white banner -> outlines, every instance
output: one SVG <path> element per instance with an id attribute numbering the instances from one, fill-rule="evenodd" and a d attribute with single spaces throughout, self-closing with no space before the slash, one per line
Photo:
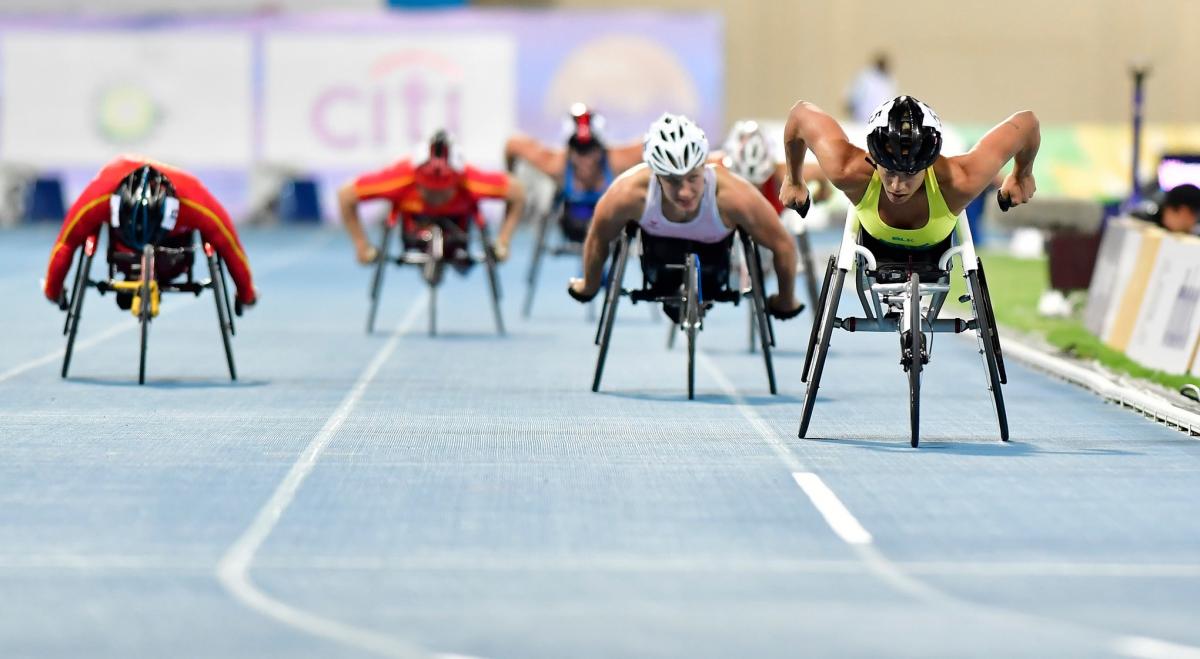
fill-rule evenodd
<path id="1" fill-rule="evenodd" d="M 1175 374 L 1186 373 L 1200 333 L 1200 239 L 1172 234 L 1162 240 L 1155 265 L 1127 352 L 1129 357 L 1148 367 Z"/>
<path id="2" fill-rule="evenodd" d="M 499 166 L 504 142 L 514 129 L 516 109 L 515 45 L 511 37 L 474 34 L 451 33 L 413 35 L 297 34 L 268 36 L 265 47 L 264 116 L 264 159 L 304 167 L 373 168 L 412 154 L 436 129 L 446 128 L 454 133 L 467 159 L 488 166 Z"/>
<path id="3" fill-rule="evenodd" d="M 188 167 L 246 167 L 250 164 L 252 137 L 251 41 L 245 34 L 166 30 L 66 31 L 5 33 L 0 51 L 3 63 L 4 107 L 0 139 L 0 153 L 5 160 L 50 167 L 95 166 L 122 152 L 136 152 Z"/>

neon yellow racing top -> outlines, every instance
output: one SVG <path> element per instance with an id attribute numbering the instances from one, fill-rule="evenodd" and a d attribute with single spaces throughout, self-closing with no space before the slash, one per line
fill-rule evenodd
<path id="1" fill-rule="evenodd" d="M 912 249 L 928 248 L 940 244 L 954 231 L 957 223 L 957 215 L 951 212 L 940 190 L 934 170 L 932 166 L 925 170 L 925 183 L 924 187 L 928 202 L 929 218 L 925 226 L 918 229 L 901 229 L 887 225 L 880 216 L 878 208 L 882 185 L 878 172 L 874 172 L 864 196 L 855 207 L 860 226 L 876 239 L 889 244 Z"/>

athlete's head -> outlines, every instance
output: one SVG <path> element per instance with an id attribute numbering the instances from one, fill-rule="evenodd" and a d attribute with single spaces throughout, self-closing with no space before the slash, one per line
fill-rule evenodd
<path id="1" fill-rule="evenodd" d="M 912 196 L 922 186 L 925 170 L 936 161 L 942 146 L 941 122 L 935 112 L 925 104 L 910 96 L 900 96 L 879 106 L 868 121 L 867 144 L 871 159 L 880 175 L 885 193 L 892 202 L 903 201 Z"/>
<path id="2" fill-rule="evenodd" d="M 757 122 L 753 121 L 738 121 L 731 131 L 723 148 L 725 155 L 722 162 L 729 169 L 757 186 L 762 185 L 776 172 L 776 161 L 769 140 Z"/>
<path id="3" fill-rule="evenodd" d="M 414 180 L 426 202 L 433 206 L 448 202 L 452 198 L 462 179 L 462 169 L 457 148 L 450 133 L 444 130 L 437 130 L 429 141 L 427 150 L 415 169 Z"/>
<path id="4" fill-rule="evenodd" d="M 685 213 L 695 212 L 698 208 L 704 193 L 704 166 L 709 150 L 708 141 L 702 129 L 685 116 L 665 113 L 653 123 L 644 138 L 643 157 L 648 166 L 659 179 L 665 200 Z"/>
<path id="5" fill-rule="evenodd" d="M 582 103 L 574 103 L 569 110 L 568 116 L 564 119 L 563 130 L 567 145 L 567 156 L 577 176 L 583 179 L 591 179 L 600 175 L 603 168 L 603 162 L 606 154 L 603 133 L 605 122 L 604 117 Z"/>
<path id="6" fill-rule="evenodd" d="M 154 245 L 174 227 L 178 212 L 179 203 L 173 186 L 164 174 L 150 165 L 144 165 L 124 177 L 111 197 L 110 206 L 111 214 L 110 221 L 122 243 L 138 252 L 147 244 Z"/>

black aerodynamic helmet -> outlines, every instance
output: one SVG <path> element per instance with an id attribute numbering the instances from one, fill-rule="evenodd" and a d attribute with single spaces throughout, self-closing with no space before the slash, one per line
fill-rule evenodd
<path id="1" fill-rule="evenodd" d="M 886 169 L 910 174 L 925 170 L 937 159 L 942 146 L 942 125 L 937 115 L 929 106 L 910 96 L 900 96 L 881 105 L 875 110 L 868 122 L 867 144 L 869 153 L 873 161 Z"/>
<path id="2" fill-rule="evenodd" d="M 144 165 L 124 177 L 111 198 L 111 223 L 121 242 L 135 251 L 140 251 L 147 244 L 154 245 L 174 227 L 178 212 L 178 201 L 173 185 L 162 172 L 149 165 Z"/>

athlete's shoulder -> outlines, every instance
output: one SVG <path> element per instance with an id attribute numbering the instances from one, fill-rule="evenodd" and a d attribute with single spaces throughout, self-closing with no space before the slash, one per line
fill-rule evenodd
<path id="1" fill-rule="evenodd" d="M 479 197 L 504 197 L 508 192 L 510 181 L 508 174 L 502 171 L 482 169 L 468 163 L 463 169 L 463 185 L 470 194 Z"/>
<path id="2" fill-rule="evenodd" d="M 626 215 L 640 213 L 645 204 L 652 172 L 644 163 L 639 163 L 619 175 L 604 193 L 603 199 L 621 214 Z"/>
<path id="3" fill-rule="evenodd" d="M 716 181 L 718 200 L 722 197 L 739 197 L 749 194 L 760 194 L 757 188 L 750 182 L 725 167 L 720 165 L 709 164 L 705 167 L 714 172 Z"/>
<path id="4" fill-rule="evenodd" d="M 360 175 L 354 181 L 354 187 L 357 194 L 360 198 L 373 198 L 383 196 L 389 197 L 402 193 L 413 185 L 414 179 L 414 167 L 410 159 L 404 158 L 376 170 L 370 171 Z"/>
<path id="5" fill-rule="evenodd" d="M 718 210 L 723 215 L 732 213 L 741 216 L 751 214 L 756 206 L 771 206 L 762 190 L 745 179 L 724 167 L 707 165 L 715 171 L 716 185 L 716 199 Z"/>
<path id="6" fill-rule="evenodd" d="M 613 183 L 614 186 L 618 185 L 627 186 L 648 186 L 652 172 L 643 161 L 627 169 L 617 176 Z"/>
<path id="7" fill-rule="evenodd" d="M 508 174 L 503 171 L 483 168 L 470 164 L 465 164 L 463 170 L 463 177 L 466 181 L 471 182 L 494 184 L 503 184 L 508 182 L 509 178 Z"/>
<path id="8" fill-rule="evenodd" d="M 645 163 L 640 163 L 617 175 L 609 189 L 624 194 L 636 193 L 640 192 L 643 196 L 648 189 L 651 178 L 654 174 Z"/>

